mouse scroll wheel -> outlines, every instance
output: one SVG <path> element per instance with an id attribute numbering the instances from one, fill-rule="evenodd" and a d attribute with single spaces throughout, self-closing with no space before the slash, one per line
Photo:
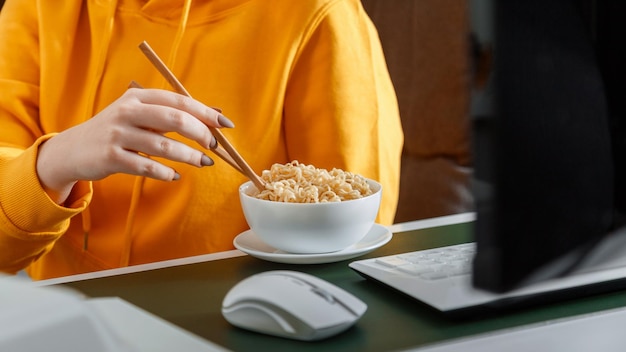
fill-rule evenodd
<path id="1" fill-rule="evenodd" d="M 313 287 L 312 289 L 311 287 L 312 292 L 323 298 L 327 301 L 331 303 L 335 303 L 335 300 L 333 296 L 326 291 L 317 287 Z"/>

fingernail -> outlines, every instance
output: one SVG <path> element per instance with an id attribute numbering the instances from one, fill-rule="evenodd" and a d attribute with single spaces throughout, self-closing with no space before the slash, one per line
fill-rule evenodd
<path id="1" fill-rule="evenodd" d="M 234 128 L 235 126 L 233 122 L 229 119 L 224 116 L 225 115 L 219 114 L 218 117 L 218 122 L 220 125 L 220 126 L 228 128 Z"/>
<path id="2" fill-rule="evenodd" d="M 209 148 L 210 147 L 212 149 L 216 148 L 218 143 L 215 137 L 213 135 L 211 141 Z"/>
<path id="3" fill-rule="evenodd" d="M 210 166 L 214 164 L 214 162 L 211 158 L 206 155 L 203 155 L 201 159 L 201 165 L 204 166 Z"/>
<path id="4" fill-rule="evenodd" d="M 174 176 L 173 181 L 175 181 L 179 180 L 181 176 L 180 176 L 179 172 L 178 174 L 176 171 Z"/>

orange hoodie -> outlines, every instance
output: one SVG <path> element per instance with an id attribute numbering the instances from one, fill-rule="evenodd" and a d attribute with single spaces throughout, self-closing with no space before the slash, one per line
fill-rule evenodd
<path id="1" fill-rule="evenodd" d="M 339 168 L 379 180 L 385 189 L 378 222 L 391 224 L 397 203 L 401 148 L 403 140 L 396 100 L 377 34 L 358 0 L 149 0 L 94 0 L 57 2 L 40 0 L 8 0 L 0 13 L 0 220 L 0 270 L 13 273 L 25 267 L 35 280 L 233 249 L 233 237 L 248 228 L 238 201 L 237 187 L 247 179 L 215 156 L 215 166 L 202 168 L 162 161 L 176 169 L 182 179 L 171 183 L 120 174 L 95 182 L 78 182 L 64 207 L 51 202 L 39 183 L 35 168 L 38 145 L 58 132 L 87 120 L 120 96 L 133 79 L 145 87 L 170 89 L 137 47 L 145 39 L 166 62 L 194 98 L 210 106 L 218 106 L 236 125 L 235 129 L 222 131 L 258 173 L 274 164 L 294 160 L 324 168 Z"/>

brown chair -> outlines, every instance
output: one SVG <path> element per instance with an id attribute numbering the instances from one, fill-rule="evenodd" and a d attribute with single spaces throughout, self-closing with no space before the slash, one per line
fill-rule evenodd
<path id="1" fill-rule="evenodd" d="M 397 94 L 405 137 L 405 143 L 402 156 L 401 191 L 395 223 L 470 211 L 474 210 L 469 184 L 472 169 L 468 112 L 469 108 L 469 27 L 466 0 L 362 0 L 363 5 L 377 27 L 390 72 Z"/>

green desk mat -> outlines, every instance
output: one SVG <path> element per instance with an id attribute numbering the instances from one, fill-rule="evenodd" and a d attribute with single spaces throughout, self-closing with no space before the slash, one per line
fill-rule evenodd
<path id="1" fill-rule="evenodd" d="M 573 300 L 487 317 L 476 317 L 470 320 L 458 321 L 450 320 L 428 307 L 400 293 L 363 278 L 347 266 L 350 261 L 366 258 L 471 241 L 471 224 L 456 224 L 395 234 L 388 244 L 367 255 L 354 259 L 328 264 L 297 265 L 268 262 L 249 256 L 245 256 L 82 281 L 65 284 L 82 292 L 91 297 L 117 296 L 195 334 L 234 351 L 388 351 L 409 349 L 444 341 L 513 327 L 614 308 L 626 305 L 626 291 Z M 222 300 L 230 288 L 245 277 L 268 270 L 293 270 L 302 271 L 332 282 L 357 296 L 368 305 L 368 310 L 355 326 L 343 333 L 321 341 L 305 342 L 264 335 L 233 327 L 222 317 L 220 309 Z"/>

